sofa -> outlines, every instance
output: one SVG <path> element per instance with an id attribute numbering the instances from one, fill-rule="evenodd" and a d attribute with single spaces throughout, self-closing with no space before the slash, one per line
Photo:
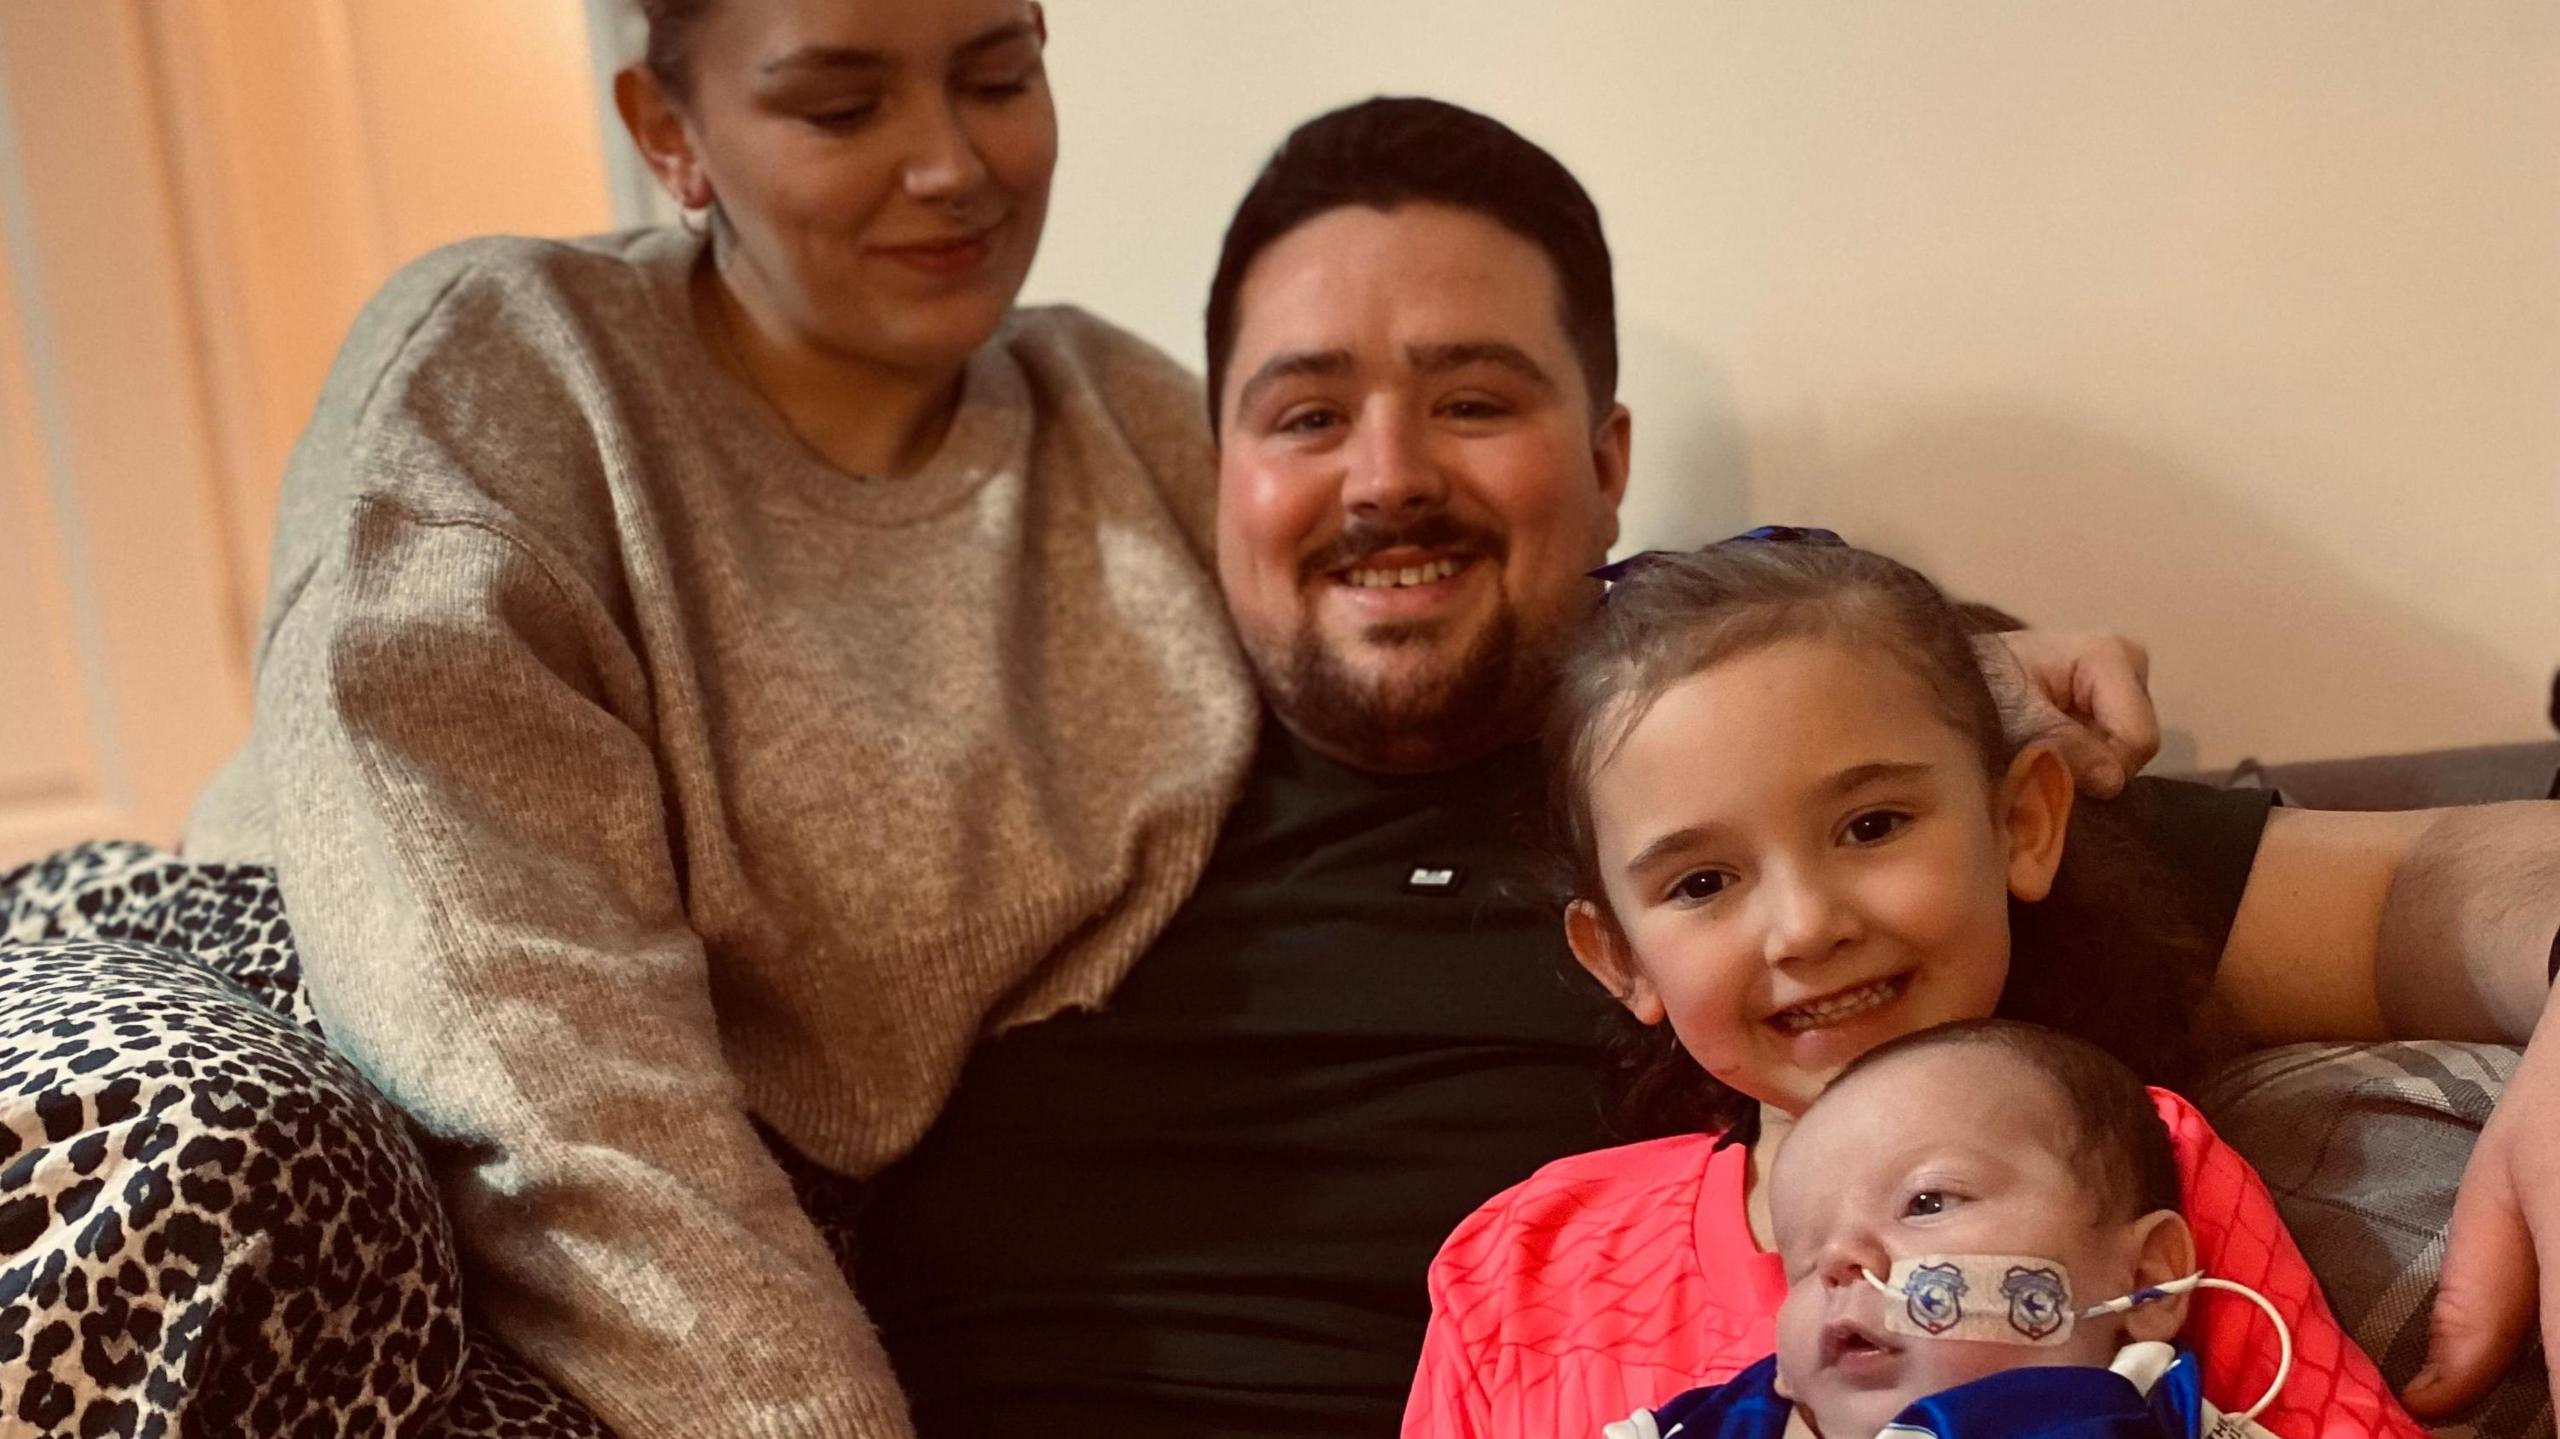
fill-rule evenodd
<path id="1" fill-rule="evenodd" d="M 2396 1043 L 2379 1045 L 2294 1045 L 2252 1054 L 2212 1075 L 2194 1098 L 2225 1137 L 2257 1166 L 2342 1320 L 2395 1385 L 2411 1380 L 2424 1358 L 2435 1275 L 2443 1257 L 2443 1227 L 2471 1145 L 2514 1068 L 2517 1050 L 2492 1044 Z M 2246 763 L 2229 772 L 2190 776 L 2210 782 L 2270 787 L 2287 803 L 2325 809 L 2390 810 L 2552 797 L 2560 770 L 2560 743 L 2535 743 L 2274 766 Z M 2444 1439 L 2539 1439 L 2555 1431 L 2538 1344 L 2475 1411 L 2432 1432 Z"/>

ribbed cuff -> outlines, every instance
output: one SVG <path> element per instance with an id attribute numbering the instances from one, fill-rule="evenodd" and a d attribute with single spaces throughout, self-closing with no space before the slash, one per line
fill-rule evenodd
<path id="1" fill-rule="evenodd" d="M 913 1439 L 914 1432 L 902 1393 L 885 1371 L 822 1393 L 792 1393 L 796 1383 L 788 1373 L 764 1373 L 752 1360 L 723 1366 L 722 1383 L 680 1395 L 663 1393 L 667 1375 L 621 1376 L 603 1369 L 588 1374 L 593 1394 L 629 1399 L 637 1391 L 651 1391 L 645 1402 L 590 1404 L 606 1412 L 617 1439 Z"/>

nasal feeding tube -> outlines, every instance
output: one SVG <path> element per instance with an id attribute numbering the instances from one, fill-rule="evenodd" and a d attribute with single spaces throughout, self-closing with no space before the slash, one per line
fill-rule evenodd
<path id="1" fill-rule="evenodd" d="M 2007 1255 L 1922 1255 L 1896 1260 L 1887 1279 L 1861 1268 L 1860 1275 L 1877 1289 L 1904 1302 L 1886 1309 L 1885 1327 L 1896 1334 L 1925 1339 L 1953 1339 L 2049 1346 L 2066 1341 L 2078 1320 L 2116 1314 L 2202 1287 L 2237 1293 L 2258 1306 L 2274 1325 L 2279 1342 L 2279 1364 L 2272 1384 L 2240 1418 L 2251 1423 L 2270 1406 L 2289 1378 L 2293 1360 L 2292 1340 L 2283 1318 L 2270 1301 L 2250 1287 L 2199 1272 L 2084 1308 L 2073 1308 L 2068 1273 L 2060 1263 L 2039 1257 Z"/>

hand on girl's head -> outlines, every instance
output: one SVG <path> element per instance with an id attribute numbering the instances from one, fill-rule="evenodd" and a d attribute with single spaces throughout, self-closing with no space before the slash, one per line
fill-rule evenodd
<path id="1" fill-rule="evenodd" d="M 2149 656 L 2140 642 L 2108 633 L 2017 630 L 1977 636 L 1974 645 L 2001 711 L 2004 731 L 2015 743 L 2045 742 L 2060 754 L 2082 792 L 2100 798 L 2115 796 L 2158 752 L 2161 740 L 2156 713 L 2147 686 Z"/>

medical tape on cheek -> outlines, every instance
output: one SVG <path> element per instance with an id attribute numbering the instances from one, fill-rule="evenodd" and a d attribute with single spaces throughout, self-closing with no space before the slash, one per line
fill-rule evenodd
<path id="1" fill-rule="evenodd" d="M 1866 1279 L 1896 1302 L 1888 1305 L 1883 1319 L 1889 1332 L 1910 1337 L 2008 1343 L 2038 1346 L 2059 1345 L 2068 1339 L 2080 1314 L 2073 1306 L 2068 1274 L 2059 1263 L 2038 1257 L 2007 1255 L 1925 1255 L 1897 1260 L 1885 1280 L 1865 1272 Z"/>
<path id="2" fill-rule="evenodd" d="M 1910 1337 L 1988 1341 L 2044 1346 L 2065 1342 L 2079 1319 L 2119 1313 L 2202 1289 L 2226 1291 L 2244 1297 L 2265 1315 L 2276 1336 L 2278 1357 L 2275 1375 L 2256 1403 L 2236 1417 L 2244 1430 L 2269 1408 L 2290 1378 L 2294 1363 L 2293 1337 L 2281 1311 L 2265 1296 L 2245 1285 L 2195 1272 L 2083 1308 L 2074 1308 L 2067 1272 L 2055 1261 L 2029 1256 L 1995 1255 L 1924 1255 L 1897 1261 L 1884 1280 L 1861 1268 L 1861 1276 L 1895 1302 L 1887 1304 L 1885 1326 L 1889 1332 Z"/>

